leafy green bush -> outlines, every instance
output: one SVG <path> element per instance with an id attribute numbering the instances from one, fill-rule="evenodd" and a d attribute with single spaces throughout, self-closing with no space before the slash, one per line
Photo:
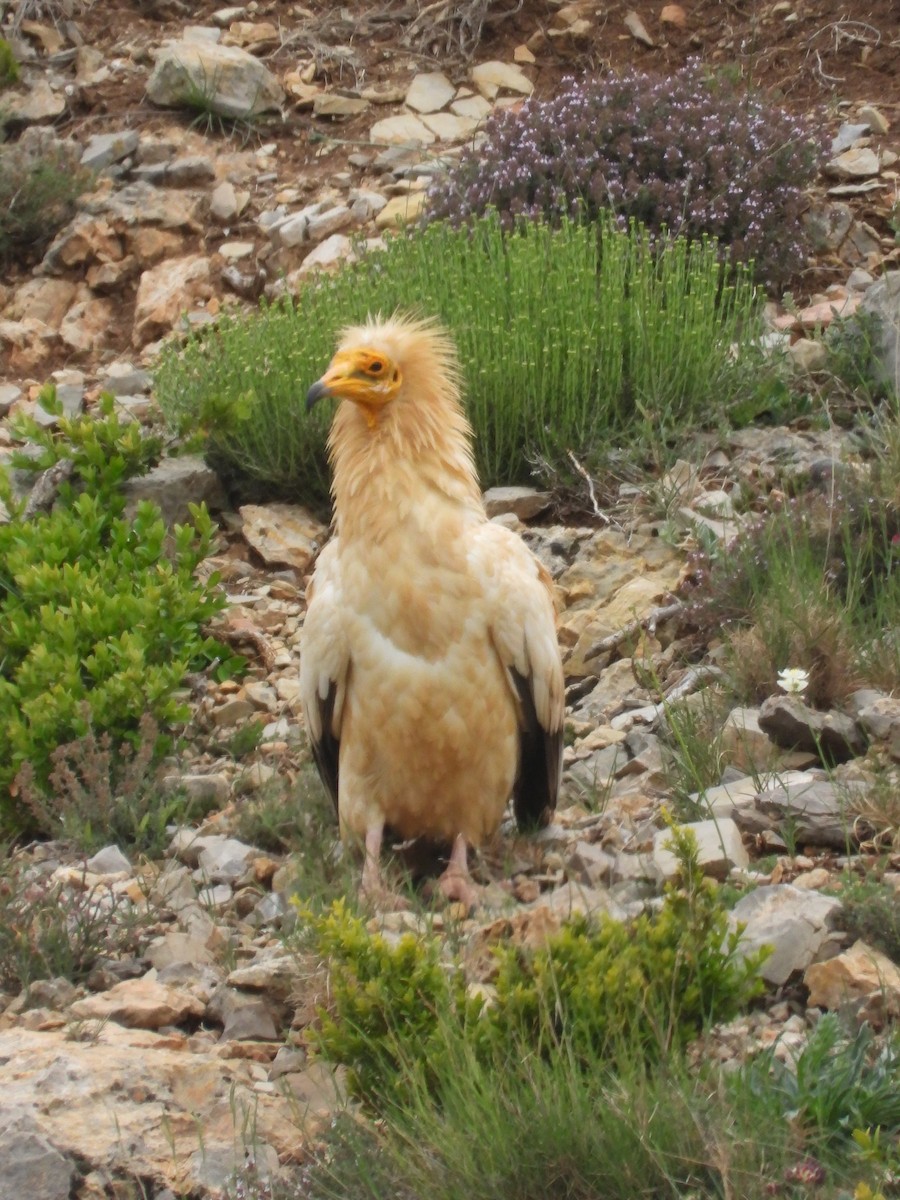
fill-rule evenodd
<path id="1" fill-rule="evenodd" d="M 167 531 L 156 506 L 143 501 L 132 520 L 126 517 L 121 482 L 144 469 L 158 449 L 143 439 L 136 425 L 121 425 L 107 396 L 99 419 L 59 417 L 56 435 L 25 419 L 13 426 L 15 434 L 35 440 L 43 452 L 36 458 L 16 457 L 14 466 L 38 471 L 69 457 L 74 481 L 63 483 L 52 511 L 24 518 L 6 483 L 4 499 L 14 518 L 0 528 L 0 729 L 6 751 L 0 764 L 0 828 L 14 833 L 34 827 L 35 817 L 17 799 L 14 777 L 25 762 L 31 764 L 38 787 L 47 785 L 56 746 L 95 733 L 108 733 L 115 742 L 134 734 L 145 711 L 164 725 L 185 719 L 188 710 L 176 693 L 187 671 L 221 657 L 234 664 L 227 650 L 203 634 L 200 626 L 222 608 L 224 601 L 215 591 L 215 576 L 202 583 L 193 578 L 194 569 L 210 550 L 215 530 L 204 508 L 192 509 L 194 523 Z"/>
<path id="2" fill-rule="evenodd" d="M 668 436 L 690 424 L 708 424 L 756 394 L 766 370 L 750 371 L 732 347 L 741 339 L 753 338 L 758 298 L 743 270 L 726 285 L 713 243 L 676 239 L 657 256 L 646 232 L 634 225 L 623 232 L 604 220 L 597 231 L 564 220 L 556 230 L 538 223 L 506 238 L 495 213 L 464 230 L 437 223 L 414 235 L 393 238 L 386 249 L 331 277 L 306 286 L 297 299 L 264 307 L 257 316 L 231 315 L 164 355 L 156 376 L 157 398 L 167 418 L 181 429 L 208 432 L 210 452 L 238 478 L 272 492 L 319 501 L 328 495 L 324 441 L 330 416 L 327 408 L 305 417 L 301 398 L 331 358 L 338 329 L 374 313 L 413 307 L 440 317 L 456 339 L 466 378 L 467 408 L 475 431 L 477 464 L 484 486 L 527 480 L 537 463 L 561 460 L 567 450 L 588 456 L 612 438 L 643 442 L 659 451 Z"/>
<path id="3" fill-rule="evenodd" d="M 15 262 L 23 265 L 38 259 L 54 236 L 73 217 L 76 199 L 90 187 L 93 174 L 79 166 L 80 149 L 74 144 L 62 141 L 35 128 L 31 136 L 28 130 L 18 142 L 0 145 L 0 266 Z"/>
<path id="4" fill-rule="evenodd" d="M 638 1060 L 654 1061 L 696 1034 L 708 1022 L 729 1018 L 761 988 L 756 971 L 764 953 L 742 958 L 737 954 L 738 935 L 728 931 L 727 916 L 701 875 L 692 836 L 674 831 L 675 848 L 685 867 L 685 889 L 670 888 L 660 909 L 626 925 L 606 917 L 576 920 L 548 939 L 545 948 L 531 952 L 507 946 L 497 949 L 496 1001 L 485 1006 L 467 990 L 460 964 L 442 960 L 440 942 L 405 935 L 394 945 L 373 934 L 339 902 L 324 916 L 303 913 L 319 953 L 330 962 L 332 989 L 331 1009 L 322 1013 L 317 1043 L 328 1059 L 347 1065 L 351 1089 L 380 1111 L 432 1086 L 458 1052 L 461 1038 L 485 1064 L 518 1061 L 523 1054 L 567 1054 L 589 1071 L 627 1046 Z"/>
<path id="5" fill-rule="evenodd" d="M 664 230 L 691 238 L 715 236 L 736 261 L 753 260 L 759 280 L 775 285 L 803 269 L 806 237 L 799 219 L 805 207 L 804 187 L 814 180 L 824 150 L 809 126 L 745 87 L 738 89 L 722 74 L 716 78 L 696 59 L 672 75 L 657 77 L 632 70 L 579 81 L 568 78 L 550 100 L 529 100 L 517 111 L 498 111 L 487 122 L 484 141 L 463 151 L 457 166 L 434 183 L 430 193 L 429 216 L 465 225 L 491 207 L 498 209 L 506 229 L 525 221 L 571 217 L 592 221 L 612 211 L 623 226 L 636 218 L 657 235 Z"/>

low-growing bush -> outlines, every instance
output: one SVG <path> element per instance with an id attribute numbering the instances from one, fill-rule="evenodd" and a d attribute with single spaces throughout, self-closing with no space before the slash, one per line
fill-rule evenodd
<path id="1" fill-rule="evenodd" d="M 17 991 L 40 979 L 65 978 L 75 983 L 84 979 L 99 959 L 137 954 L 156 917 L 152 914 L 138 912 L 126 895 L 99 887 L 81 886 L 52 878 L 41 865 L 31 865 L 21 856 L 6 857 L 5 850 L 0 847 L 0 989 Z"/>
<path id="2" fill-rule="evenodd" d="M 13 463 L 19 469 L 43 470 L 68 457 L 72 463 L 72 480 L 62 484 L 52 510 L 24 517 L 24 504 L 15 502 L 7 481 L 0 489 L 13 518 L 0 527 L 0 732 L 5 750 L 0 765 L 0 829 L 16 833 L 35 828 L 35 814 L 20 800 L 14 777 L 27 762 L 38 788 L 48 785 L 54 751 L 60 744 L 107 732 L 114 742 L 134 736 L 145 712 L 165 726 L 184 720 L 188 710 L 177 692 L 187 671 L 221 658 L 226 668 L 235 662 L 226 649 L 203 633 L 202 627 L 225 603 L 216 591 L 216 577 L 200 582 L 192 574 L 212 545 L 214 529 L 204 508 L 193 508 L 194 524 L 166 529 L 157 507 L 149 502 L 140 503 L 133 518 L 126 517 L 122 481 L 144 469 L 157 450 L 145 442 L 137 425 L 120 425 L 110 396 L 104 400 L 100 419 L 59 417 L 55 435 L 27 419 L 13 426 L 19 437 L 32 439 L 42 449 L 37 457 L 18 456 Z"/>
<path id="3" fill-rule="evenodd" d="M 685 869 L 684 887 L 671 887 L 661 908 L 626 925 L 605 916 L 577 919 L 549 937 L 541 950 L 502 946 L 496 950 L 494 998 L 484 1006 L 481 997 L 467 990 L 460 964 L 443 958 L 440 941 L 405 935 L 394 945 L 378 934 L 369 934 L 362 919 L 351 916 L 340 902 L 321 917 L 304 910 L 305 924 L 331 971 L 331 1007 L 322 1013 L 316 1042 L 327 1058 L 346 1065 L 351 1089 L 379 1111 L 402 1104 L 423 1087 L 427 1090 L 454 1059 L 461 1038 L 485 1064 L 519 1061 L 523 1055 L 566 1056 L 591 1071 L 626 1047 L 638 1060 L 652 1062 L 683 1044 L 710 1022 L 732 1016 L 759 991 L 758 966 L 765 954 L 737 955 L 738 935 L 728 929 L 727 915 L 698 869 L 695 843 L 689 833 L 673 831 L 676 849 Z"/>
<path id="4" fill-rule="evenodd" d="M 171 841 L 169 825 L 185 825 L 206 815 L 204 804 L 181 791 L 167 789 L 157 777 L 158 753 L 161 741 L 158 723 L 146 712 L 140 719 L 134 739 L 117 745 L 108 731 L 98 736 L 91 727 L 81 739 L 57 747 L 50 755 L 51 768 L 46 790 L 35 786 L 33 766 L 27 761 L 21 768 L 16 779 L 20 808 L 28 813 L 36 833 L 73 843 L 81 851 L 90 853 L 114 843 L 129 852 L 161 857 Z M 86 722 L 91 720 L 89 708 L 85 703 L 84 713 Z"/>
<path id="5" fill-rule="evenodd" d="M 824 150 L 809 127 L 748 88 L 739 88 L 694 60 L 669 77 L 658 77 L 631 70 L 581 82 L 568 78 L 550 100 L 528 100 L 519 111 L 502 111 L 489 118 L 483 142 L 464 151 L 455 169 L 435 181 L 429 194 L 428 218 L 465 224 L 495 207 L 507 229 L 540 218 L 556 221 L 566 216 L 593 221 L 603 212 L 612 212 L 623 227 L 635 218 L 656 234 L 716 237 L 734 262 L 753 260 L 758 280 L 773 287 L 804 267 L 805 235 L 799 218 L 805 206 L 804 189 L 815 177 Z"/>
<path id="6" fill-rule="evenodd" d="M 93 175 L 79 166 L 79 147 L 74 143 L 59 140 L 46 132 L 35 128 L 26 132 L 18 142 L 0 145 L 0 266 L 16 263 L 24 265 L 37 261 L 54 236 L 74 216 L 76 199 L 90 188 Z"/>
<path id="7" fill-rule="evenodd" d="M 332 356 L 338 330 L 371 314 L 412 307 L 440 317 L 458 343 L 479 471 L 483 485 L 521 482 L 531 476 L 537 464 L 564 461 L 566 450 L 589 459 L 612 440 L 643 443 L 663 456 L 666 439 L 690 424 L 711 424 L 756 393 L 767 369 L 750 370 L 734 344 L 754 336 L 758 296 L 743 271 L 726 284 L 714 244 L 676 239 L 658 257 L 645 231 L 634 225 L 623 232 L 603 221 L 599 232 L 565 220 L 557 230 L 537 223 L 507 238 L 495 213 L 466 230 L 435 223 L 415 236 L 393 238 L 386 249 L 327 279 L 306 286 L 297 299 L 266 307 L 256 316 L 230 316 L 165 354 L 156 376 L 157 397 L 166 417 L 182 431 L 206 431 L 212 455 L 238 479 L 274 494 L 324 501 L 329 477 L 323 447 L 330 415 L 325 405 L 304 416 L 302 397 Z"/>
<path id="8" fill-rule="evenodd" d="M 882 1130 L 886 1135 L 900 1132 L 900 1038 L 895 1034 L 877 1043 L 871 1027 L 865 1023 L 851 1035 L 842 1026 L 837 1014 L 829 1013 L 822 1017 L 801 1050 L 788 1055 L 788 1061 L 776 1055 L 774 1047 L 761 1052 L 741 1068 L 733 1080 L 733 1088 L 751 1092 L 770 1118 L 790 1119 L 798 1129 L 803 1127 L 821 1141 L 849 1141 L 855 1130 Z"/>

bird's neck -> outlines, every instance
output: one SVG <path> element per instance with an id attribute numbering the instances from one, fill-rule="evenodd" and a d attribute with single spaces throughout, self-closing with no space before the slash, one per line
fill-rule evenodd
<path id="1" fill-rule="evenodd" d="M 371 424 L 353 403 L 342 402 L 335 416 L 329 443 L 333 468 L 333 492 L 338 531 L 343 542 L 351 540 L 381 542 L 392 529 L 427 519 L 438 510 L 451 508 L 478 521 L 485 520 L 480 491 L 471 456 L 469 424 L 459 407 L 449 404 L 405 404 L 399 400 L 380 413 Z"/>

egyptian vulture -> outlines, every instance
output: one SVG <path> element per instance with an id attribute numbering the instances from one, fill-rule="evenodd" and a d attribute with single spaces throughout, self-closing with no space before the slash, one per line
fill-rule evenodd
<path id="1" fill-rule="evenodd" d="M 301 648 L 301 698 L 315 762 L 336 807 L 343 840 L 358 840 L 366 847 L 361 892 L 377 900 L 389 895 L 379 872 L 384 831 L 404 839 L 420 837 L 452 848 L 448 867 L 437 883 L 444 895 L 471 905 L 477 894 L 468 872 L 467 851 L 494 833 L 511 796 L 520 827 L 546 825 L 555 807 L 561 771 L 564 689 L 550 577 L 516 533 L 486 518 L 473 461 L 471 429 L 460 403 L 460 374 L 454 346 L 445 331 L 429 321 L 396 317 L 346 329 L 327 371 L 308 391 L 307 410 L 324 396 L 339 399 L 328 440 L 336 532 L 318 559 L 310 587 Z"/>

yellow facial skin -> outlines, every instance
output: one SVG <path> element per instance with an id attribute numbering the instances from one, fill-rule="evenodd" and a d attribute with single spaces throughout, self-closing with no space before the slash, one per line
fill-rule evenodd
<path id="1" fill-rule="evenodd" d="M 379 411 L 395 398 L 402 384 L 401 372 L 384 353 L 368 348 L 359 348 L 336 352 L 327 371 L 309 390 L 307 397 L 307 412 L 324 396 L 351 401 L 359 406 L 370 428 L 375 428 Z"/>

